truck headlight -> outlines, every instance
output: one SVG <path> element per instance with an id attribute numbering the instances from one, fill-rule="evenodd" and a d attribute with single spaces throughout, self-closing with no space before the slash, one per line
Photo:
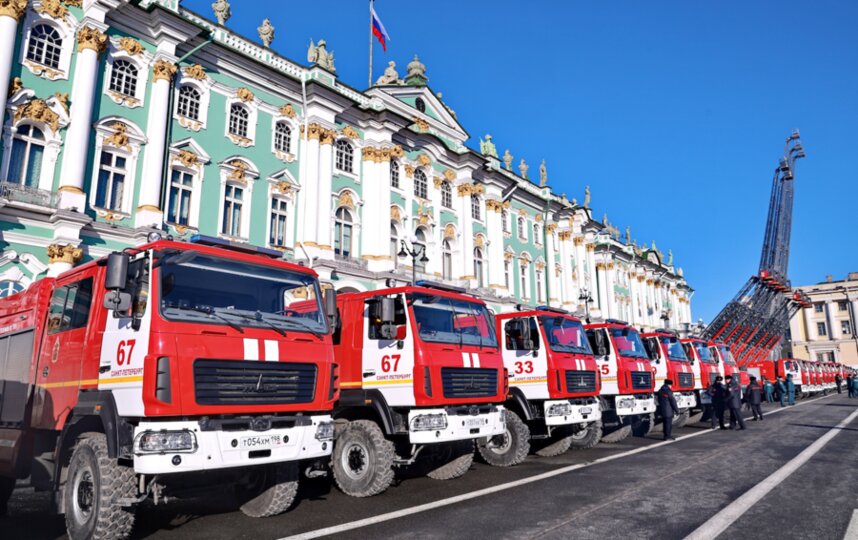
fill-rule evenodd
<path id="1" fill-rule="evenodd" d="M 197 441 L 194 433 L 186 429 L 170 431 L 165 430 L 157 431 L 144 431 L 137 435 L 134 442 L 134 454 L 140 454 L 186 453 L 194 453 L 197 449 Z"/>
<path id="2" fill-rule="evenodd" d="M 442 430 L 447 428 L 447 418 L 445 414 L 439 414 L 424 414 L 415 416 L 411 421 L 411 429 L 414 431 L 437 430 Z"/>
<path id="3" fill-rule="evenodd" d="M 635 403 L 635 402 L 634 398 L 623 398 L 625 399 L 620 399 L 618 402 L 618 408 L 633 408 Z"/>
<path id="4" fill-rule="evenodd" d="M 315 438 L 320 441 L 326 441 L 333 440 L 334 436 L 334 422 L 322 422 L 318 424 L 315 435 Z"/>
<path id="5" fill-rule="evenodd" d="M 551 405 L 548 410 L 548 416 L 568 416 L 572 414 L 572 407 L 570 403 L 566 402 L 567 403 L 563 403 L 555 404 Z"/>

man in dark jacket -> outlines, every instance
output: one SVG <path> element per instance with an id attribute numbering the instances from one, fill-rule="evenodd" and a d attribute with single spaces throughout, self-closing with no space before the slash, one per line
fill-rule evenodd
<path id="1" fill-rule="evenodd" d="M 740 431 L 746 429 L 744 421 L 741 415 L 742 395 L 738 381 L 734 381 L 732 376 L 726 376 L 726 401 L 727 407 L 730 412 L 730 429 L 736 429 L 737 423 Z"/>
<path id="2" fill-rule="evenodd" d="M 835 376 L 835 381 L 837 389 L 837 393 L 842 395 L 842 388 L 841 390 L 842 382 L 842 378 L 841 376 L 838 372 Z"/>
<path id="3" fill-rule="evenodd" d="M 851 374 L 851 373 L 847 375 L 846 382 L 847 389 L 848 393 L 848 397 L 852 398 L 854 393 L 853 384 L 853 378 Z"/>
<path id="4" fill-rule="evenodd" d="M 711 419 L 711 429 L 715 429 L 717 420 L 720 428 L 725 430 L 724 416 L 726 401 L 726 390 L 722 382 L 722 377 L 717 375 L 715 381 L 711 384 L 708 390 L 712 403 L 713 413 Z"/>
<path id="5" fill-rule="evenodd" d="M 657 395 L 658 403 L 658 412 L 662 418 L 663 424 L 664 440 L 676 440 L 672 435 L 672 424 L 674 415 L 679 415 L 679 410 L 671 388 L 672 380 L 666 379 L 663 385 L 659 390 Z"/>
<path id="6" fill-rule="evenodd" d="M 753 421 L 763 420 L 763 415 L 761 407 L 762 397 L 763 392 L 762 385 L 758 382 L 754 376 L 750 376 L 749 380 L 749 384 L 746 388 L 744 394 L 745 403 L 748 404 L 754 416 Z"/>
<path id="7" fill-rule="evenodd" d="M 785 407 L 784 401 L 786 396 L 786 387 L 781 377 L 777 375 L 775 386 L 778 396 L 780 407 Z"/>

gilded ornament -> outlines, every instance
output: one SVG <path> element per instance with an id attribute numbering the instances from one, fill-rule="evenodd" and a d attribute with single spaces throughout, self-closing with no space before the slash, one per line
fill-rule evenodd
<path id="1" fill-rule="evenodd" d="M 110 127 L 113 129 L 113 133 L 104 138 L 104 144 L 113 146 L 119 148 L 123 148 L 130 152 L 131 148 L 129 141 L 129 137 L 127 134 L 127 127 L 124 123 L 116 122 Z"/>
<path id="2" fill-rule="evenodd" d="M 207 76 L 204 68 L 199 64 L 194 64 L 183 69 L 184 75 L 196 80 L 205 80 Z"/>
<path id="3" fill-rule="evenodd" d="M 377 148 L 375 154 L 375 162 L 389 162 L 391 158 L 392 149 L 384 147 L 386 148 Z"/>
<path id="4" fill-rule="evenodd" d="M 574 238 L 573 242 L 575 246 L 579 246 L 584 244 L 584 239 L 582 236 L 578 236 Z M 568 233 L 571 235 L 571 232 Z"/>
<path id="5" fill-rule="evenodd" d="M 415 170 L 414 166 L 407 164 L 403 166 L 407 177 L 412 179 Z"/>
<path id="6" fill-rule="evenodd" d="M 431 162 L 431 160 L 428 155 L 424 154 L 420 154 L 417 159 L 418 163 L 422 166 L 429 166 Z"/>
<path id="7" fill-rule="evenodd" d="M 58 0 L 42 0 L 39 6 L 35 10 L 40 14 L 49 16 L 55 19 L 63 19 L 68 13 L 68 9 Z"/>
<path id="8" fill-rule="evenodd" d="M 0 0 L 0 16 L 7 16 L 19 21 L 27 9 L 27 0 Z"/>
<path id="9" fill-rule="evenodd" d="M 537 261 L 535 264 L 536 269 L 539 271 L 545 270 L 544 269 L 546 265 L 543 261 Z"/>
<path id="10" fill-rule="evenodd" d="M 483 236 L 481 235 L 476 235 L 474 238 L 474 246 L 480 248 L 482 248 L 485 244 L 485 240 Z"/>
<path id="11" fill-rule="evenodd" d="M 280 114 L 289 118 L 294 118 L 296 115 L 296 111 L 291 103 L 288 103 L 282 106 L 281 106 L 279 110 Z"/>
<path id="12" fill-rule="evenodd" d="M 47 249 L 47 254 L 49 259 L 49 263 L 61 263 L 74 264 L 82 258 L 83 250 L 70 244 L 63 245 L 57 244 L 50 244 Z"/>
<path id="13" fill-rule="evenodd" d="M 100 54 L 105 50 L 108 36 L 96 28 L 89 26 L 84 26 L 77 32 L 78 53 L 88 49 L 95 51 L 97 55 Z"/>
<path id="14" fill-rule="evenodd" d="M 500 201 L 493 199 L 486 199 L 486 206 L 488 211 L 501 212 L 504 205 Z"/>
<path id="15" fill-rule="evenodd" d="M 27 119 L 45 124 L 49 126 L 54 133 L 59 129 L 59 117 L 48 105 L 45 100 L 35 98 L 19 106 L 14 113 L 14 122 L 17 123 L 23 119 Z"/>
<path id="16" fill-rule="evenodd" d="M 542 222 L 543 218 L 542 214 L 537 214 L 534 219 L 535 219 L 536 222 Z"/>
<path id="17" fill-rule="evenodd" d="M 447 168 L 443 173 L 445 178 L 450 181 L 454 181 L 455 180 L 457 176 L 455 172 L 451 169 Z"/>
<path id="18" fill-rule="evenodd" d="M 403 148 L 399 145 L 395 145 L 395 146 L 391 148 L 391 157 L 397 157 L 399 158 L 404 157 L 404 152 Z"/>
<path id="19" fill-rule="evenodd" d="M 457 188 L 457 192 L 458 196 L 463 197 L 471 195 L 473 192 L 473 185 L 469 184 L 460 184 Z"/>
<path id="20" fill-rule="evenodd" d="M 570 239 L 572 234 L 571 231 L 562 231 L 558 233 L 558 239 L 561 241 L 565 241 Z"/>
<path id="21" fill-rule="evenodd" d="M 455 239 L 456 235 L 456 231 L 454 226 L 450 223 L 448 223 L 445 227 L 443 233 L 445 239 Z"/>
<path id="22" fill-rule="evenodd" d="M 519 216 L 524 217 L 526 217 L 526 211 L 524 208 L 520 208 L 518 212 Z"/>
<path id="23" fill-rule="evenodd" d="M 233 169 L 227 177 L 227 180 L 238 181 L 236 182 L 246 183 L 246 172 L 249 166 L 244 162 L 240 160 L 234 160 L 228 163 L 229 166 L 233 167 Z"/>
<path id="24" fill-rule="evenodd" d="M 11 82 L 8 92 L 8 96 L 12 97 L 18 92 L 23 89 L 22 81 L 20 77 L 14 77 Z"/>
<path id="25" fill-rule="evenodd" d="M 434 188 L 439 189 L 444 181 L 445 181 L 443 177 L 438 176 L 434 176 L 433 178 Z"/>
<path id="26" fill-rule="evenodd" d="M 292 192 L 293 188 L 292 184 L 286 181 L 282 181 L 277 184 L 277 189 L 281 194 L 286 195 L 290 194 Z"/>
<path id="27" fill-rule="evenodd" d="M 323 129 L 320 138 L 320 144 L 332 144 L 336 138 L 337 132 L 331 129 Z"/>
<path id="28" fill-rule="evenodd" d="M 177 66 L 174 64 L 164 59 L 158 59 L 153 65 L 153 80 L 156 81 L 161 80 L 170 81 L 177 70 Z"/>
<path id="29" fill-rule="evenodd" d="M 392 221 L 399 222 L 401 221 L 401 214 L 400 210 L 398 206 L 394 205 L 390 207 L 390 217 Z"/>
<path id="30" fill-rule="evenodd" d="M 519 263 L 524 267 L 530 266 L 529 265 L 531 261 L 524 255 L 522 255 L 519 259 Z"/>
<path id="31" fill-rule="evenodd" d="M 508 251 L 504 253 L 504 259 L 507 261 L 511 261 L 514 257 L 514 253 L 509 251 Z"/>
<path id="32" fill-rule="evenodd" d="M 428 122 L 424 119 L 415 116 L 413 119 L 414 124 L 416 125 L 419 131 L 424 132 L 428 131 L 430 127 Z"/>
<path id="33" fill-rule="evenodd" d="M 73 7 L 82 8 L 82 6 L 83 0 L 63 0 L 63 3 L 70 7 Z"/>
<path id="34" fill-rule="evenodd" d="M 238 99 L 245 103 L 248 103 L 254 100 L 255 97 L 252 91 L 245 87 L 240 87 L 242 88 L 237 89 L 235 95 Z"/>
<path id="35" fill-rule="evenodd" d="M 185 149 L 179 151 L 178 155 L 174 159 L 180 163 L 184 166 L 190 168 L 194 168 L 197 164 L 198 160 L 198 156 L 193 152 Z"/>
<path id="36" fill-rule="evenodd" d="M 359 139 L 359 134 L 355 129 L 348 125 L 346 125 L 342 130 L 342 135 L 347 138 L 352 139 Z"/>
<path id="37" fill-rule="evenodd" d="M 128 37 L 123 37 L 119 39 L 119 44 L 118 48 L 123 51 L 132 56 L 140 55 L 144 50 L 143 45 L 138 41 L 132 38 Z"/>
<path id="38" fill-rule="evenodd" d="M 67 92 L 63 93 L 59 92 L 55 92 L 54 97 L 58 103 L 62 106 L 67 115 L 69 112 L 69 93 Z"/>
<path id="39" fill-rule="evenodd" d="M 352 209 L 354 209 L 355 204 L 352 195 L 350 191 L 343 191 L 340 195 L 338 199 L 338 205 Z"/>
<path id="40" fill-rule="evenodd" d="M 553 234 L 556 229 L 558 225 L 556 224 L 550 224 L 546 225 L 546 230 L 548 234 Z"/>
<path id="41" fill-rule="evenodd" d="M 312 140 L 316 140 L 320 139 L 322 134 L 323 128 L 319 124 L 313 123 L 307 126 L 307 135 L 308 139 Z"/>
<path id="42" fill-rule="evenodd" d="M 377 157 L 378 149 L 374 147 L 370 146 L 365 146 L 367 147 L 363 147 L 361 152 L 363 160 L 368 161 L 372 161 L 376 162 L 378 161 Z"/>

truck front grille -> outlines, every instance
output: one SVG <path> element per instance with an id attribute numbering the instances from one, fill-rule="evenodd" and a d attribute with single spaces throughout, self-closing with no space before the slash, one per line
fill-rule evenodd
<path id="1" fill-rule="evenodd" d="M 693 386 L 693 375 L 689 373 L 678 373 L 678 384 L 680 388 L 689 388 Z"/>
<path id="2" fill-rule="evenodd" d="M 634 389 L 643 389 L 650 390 L 652 387 L 652 372 L 646 372 L 632 371 L 631 374 L 631 387 Z"/>
<path id="3" fill-rule="evenodd" d="M 200 405 L 281 405 L 313 402 L 317 376 L 317 366 L 313 364 L 247 361 L 205 360 L 196 360 L 193 367 L 194 375 L 194 388 L 196 403 Z"/>
<path id="4" fill-rule="evenodd" d="M 566 383 L 568 392 L 593 392 L 596 388 L 596 373 L 593 371 L 584 371 L 566 370 Z"/>
<path id="5" fill-rule="evenodd" d="M 498 394 L 498 370 L 489 368 L 461 368 L 441 367 L 441 373 L 443 388 L 443 394 L 445 398 L 461 398 L 492 397 Z"/>

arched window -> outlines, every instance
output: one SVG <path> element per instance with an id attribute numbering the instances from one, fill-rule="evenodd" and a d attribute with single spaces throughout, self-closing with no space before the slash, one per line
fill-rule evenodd
<path id="1" fill-rule="evenodd" d="M 390 183 L 392 188 L 400 188 L 399 181 L 400 181 L 399 176 L 399 163 L 395 160 L 391 160 L 390 165 Z"/>
<path id="2" fill-rule="evenodd" d="M 395 264 L 398 258 L 399 240 L 396 226 L 391 222 L 390 229 L 390 256 Z"/>
<path id="3" fill-rule="evenodd" d="M 123 59 L 118 59 L 113 62 L 113 66 L 111 72 L 109 89 L 120 94 L 133 97 L 136 93 L 138 73 L 138 68 L 132 63 Z"/>
<path id="4" fill-rule="evenodd" d="M 502 225 L 502 233 L 510 233 L 509 216 L 509 211 L 504 208 L 501 213 Z"/>
<path id="5" fill-rule="evenodd" d="M 451 244 L 449 240 L 445 239 L 442 243 L 442 275 L 443 279 L 452 280 L 452 248 Z"/>
<path id="6" fill-rule="evenodd" d="M 270 222 L 270 233 L 269 244 L 273 246 L 282 247 L 286 246 L 288 215 L 288 204 L 286 200 L 276 197 L 272 197 L 271 201 Z"/>
<path id="7" fill-rule="evenodd" d="M 191 120 L 199 121 L 201 96 L 200 93 L 194 86 L 185 84 L 179 88 L 177 110 L 178 115 L 182 116 Z"/>
<path id="8" fill-rule="evenodd" d="M 534 223 L 532 229 L 533 238 L 533 242 L 538 244 L 541 243 L 540 227 L 538 223 Z"/>
<path id="9" fill-rule="evenodd" d="M 59 67 L 60 58 L 62 46 L 62 39 L 58 31 L 48 24 L 38 24 L 32 29 L 28 45 L 26 58 L 31 61 L 55 69 Z"/>
<path id="10" fill-rule="evenodd" d="M 275 131 L 275 136 L 274 140 L 275 150 L 280 152 L 287 153 L 290 151 L 291 143 L 291 130 L 287 122 L 283 121 L 276 122 Z"/>
<path id="11" fill-rule="evenodd" d="M 540 303 L 544 302 L 543 277 L 543 271 L 538 269 L 535 272 L 535 283 L 537 302 Z"/>
<path id="12" fill-rule="evenodd" d="M 340 208 L 336 211 L 335 220 L 335 229 L 334 248 L 335 254 L 344 257 L 350 257 L 352 250 L 353 222 L 352 216 L 348 210 L 344 208 Z"/>
<path id="13" fill-rule="evenodd" d="M 238 137 L 247 138 L 249 122 L 249 112 L 247 108 L 242 105 L 234 102 L 230 107 L 229 128 L 229 133 Z"/>
<path id="14" fill-rule="evenodd" d="M 415 267 L 418 273 L 419 272 L 425 273 L 425 262 L 421 260 L 424 256 L 428 256 L 426 251 L 428 248 L 426 235 L 424 229 L 418 228 L 415 233 L 416 240 L 415 245 L 421 246 L 422 250 L 422 254 L 417 257 L 415 263 Z"/>
<path id="15" fill-rule="evenodd" d="M 444 181 L 441 185 L 441 202 L 443 207 L 448 208 L 452 208 L 452 187 L 448 181 Z"/>
<path id="16" fill-rule="evenodd" d="M 127 156 L 108 150 L 102 149 L 97 182 L 97 189 L 94 206 L 105 210 L 122 211 L 123 195 L 127 173 Z"/>
<path id="17" fill-rule="evenodd" d="M 351 144 L 345 140 L 340 139 L 336 143 L 336 168 L 341 171 L 352 173 L 353 171 L 353 149 Z"/>
<path id="18" fill-rule="evenodd" d="M 222 233 L 230 236 L 237 237 L 241 236 L 242 216 L 242 212 L 244 204 L 244 188 L 238 185 L 228 184 L 225 186 L 222 231 Z"/>
<path id="19" fill-rule="evenodd" d="M 471 197 L 471 208 L 472 218 L 476 220 L 481 220 L 481 214 L 480 197 L 474 193 Z"/>
<path id="20" fill-rule="evenodd" d="M 483 251 L 479 248 L 474 248 L 474 273 L 477 282 L 477 286 L 480 288 L 484 287 L 484 264 Z"/>
<path id="21" fill-rule="evenodd" d="M 518 236 L 522 239 L 526 239 L 525 218 L 519 215 L 517 223 L 517 232 Z"/>
<path id="22" fill-rule="evenodd" d="M 193 190 L 193 174 L 187 170 L 173 168 L 171 174 L 166 221 L 170 223 L 187 226 L 189 223 Z"/>
<path id="23" fill-rule="evenodd" d="M 526 263 L 522 263 L 520 266 L 520 285 L 519 296 L 522 298 L 528 298 L 527 281 L 527 271 L 528 267 Z"/>
<path id="24" fill-rule="evenodd" d="M 4 298 L 15 294 L 24 290 L 25 287 L 20 282 L 11 280 L 4 280 L 0 282 L 0 298 Z"/>
<path id="25" fill-rule="evenodd" d="M 511 262 L 508 260 L 504 260 L 504 279 L 505 287 L 509 290 L 511 286 Z"/>
<path id="26" fill-rule="evenodd" d="M 38 187 L 45 146 L 45 136 L 39 128 L 28 125 L 22 125 L 18 129 L 13 138 L 9 169 L 6 181 L 32 188 Z"/>
<path id="27" fill-rule="evenodd" d="M 414 172 L 414 196 L 421 198 L 426 199 L 428 190 L 426 173 L 419 169 Z"/>

